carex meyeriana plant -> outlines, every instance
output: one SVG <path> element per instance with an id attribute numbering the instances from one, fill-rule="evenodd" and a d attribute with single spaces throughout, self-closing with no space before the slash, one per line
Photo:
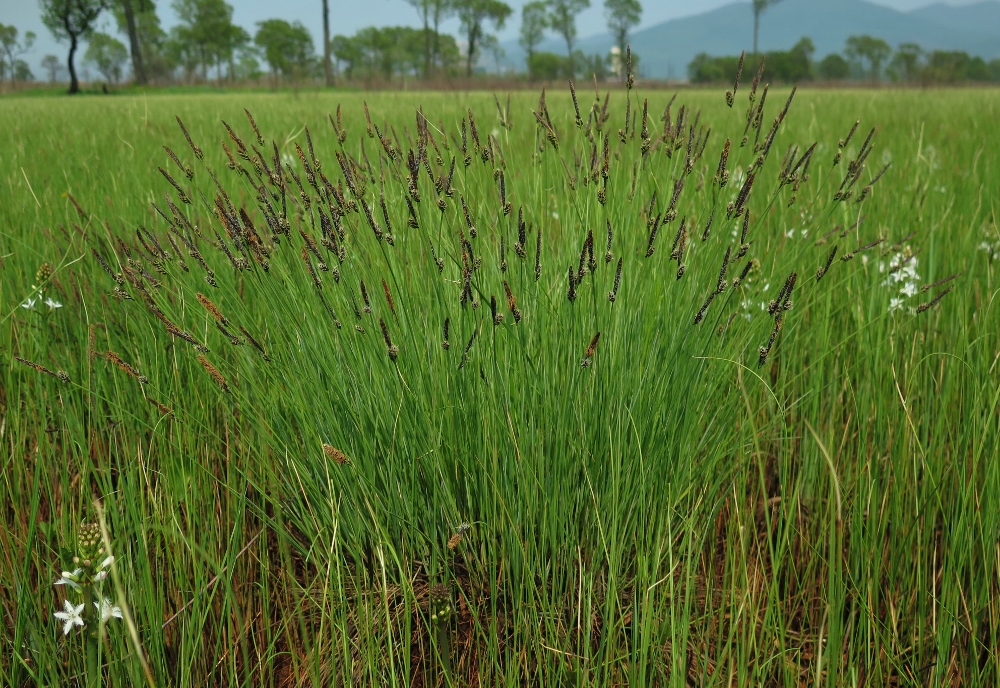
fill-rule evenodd
<path id="1" fill-rule="evenodd" d="M 308 541 L 337 533 L 331 556 L 351 584 L 397 585 L 411 598 L 430 588 L 432 626 L 474 614 L 468 626 L 498 635 L 542 606 L 587 609 L 571 620 L 538 616 L 520 632 L 565 640 L 579 656 L 635 654 L 634 666 L 648 665 L 664 637 L 631 646 L 626 626 L 640 635 L 675 605 L 694 604 L 695 556 L 677 565 L 681 532 L 692 553 L 703 544 L 724 495 L 754 488 L 753 469 L 768 456 L 768 443 L 786 435 L 791 393 L 781 387 L 807 353 L 795 349 L 803 331 L 845 316 L 829 304 L 845 286 L 883 282 L 863 269 L 866 255 L 893 270 L 911 252 L 908 232 L 859 220 L 879 198 L 870 187 L 889 167 L 870 168 L 875 129 L 858 149 L 832 141 L 792 141 L 785 120 L 795 115 L 795 93 L 758 92 L 759 69 L 746 100 L 736 84 L 717 110 L 704 113 L 658 91 L 642 94 L 630 74 L 625 91 L 544 93 L 523 112 L 497 105 L 498 121 L 464 107 L 446 121 L 418 106 L 411 113 L 340 112 L 304 124 L 299 132 L 267 140 L 268 131 L 285 131 L 278 118 L 240 113 L 213 132 L 184 125 L 155 172 L 160 183 L 142 227 L 112 227 L 90 247 L 105 293 L 129 320 L 113 336 L 143 336 L 171 354 L 169 366 L 128 365 L 144 382 L 109 357 L 133 395 L 169 422 L 215 437 L 239 424 L 238 452 L 255 452 L 281 466 L 282 506 Z M 462 611 L 446 607 L 432 576 L 461 589 Z M 450 527 L 460 514 L 480 524 L 474 538 L 455 538 Z M 339 617 L 340 629 L 355 628 L 359 604 Z M 684 637 L 669 638 L 678 657 L 684 653 Z M 435 557 L 446 570 L 426 573 Z M 336 662 L 356 660 L 348 648 Z"/>

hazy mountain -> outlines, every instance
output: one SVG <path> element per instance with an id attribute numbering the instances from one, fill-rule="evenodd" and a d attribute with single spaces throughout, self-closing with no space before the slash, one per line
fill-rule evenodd
<path id="1" fill-rule="evenodd" d="M 1000 1 L 990 0 L 959 7 L 935 4 L 908 12 L 902 12 L 864 0 L 784 0 L 767 10 L 762 17 L 760 29 L 760 50 L 787 50 L 803 36 L 811 37 L 816 47 L 816 58 L 842 50 L 847 36 L 866 33 L 882 38 L 894 47 L 903 42 L 916 42 L 926 49 L 962 50 L 989 60 L 1000 56 Z M 631 47 L 640 57 L 641 75 L 654 78 L 685 79 L 689 62 L 701 51 L 714 55 L 738 55 L 741 50 L 751 51 L 753 18 L 749 3 L 737 2 L 698 15 L 667 21 L 633 33 Z M 613 42 L 609 34 L 599 34 L 579 41 L 579 48 L 585 52 L 606 54 Z M 524 52 L 514 40 L 504 44 L 509 64 L 523 69 Z M 549 37 L 539 49 L 565 53 L 565 44 Z"/>

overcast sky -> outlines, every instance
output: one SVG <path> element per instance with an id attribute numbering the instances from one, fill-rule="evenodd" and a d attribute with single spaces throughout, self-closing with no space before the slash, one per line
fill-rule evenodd
<path id="1" fill-rule="evenodd" d="M 331 33 L 349 35 L 366 26 L 407 25 L 418 27 L 420 23 L 416 10 L 404 0 L 331 0 Z M 254 34 L 256 22 L 278 16 L 290 21 L 299 20 L 311 30 L 318 48 L 322 45 L 321 0 L 283 0 L 279 3 L 269 0 L 229 0 L 234 9 L 234 21 Z M 22 57 L 29 62 L 37 80 L 46 78 L 40 63 L 43 56 L 50 53 L 65 59 L 67 47 L 56 43 L 40 21 L 37 0 L 0 0 L 0 23 L 14 25 L 22 35 L 27 30 L 34 31 L 38 37 L 32 52 Z M 640 29 L 671 19 L 700 13 L 731 3 L 735 0 L 642 0 L 644 9 Z M 581 38 L 606 31 L 602 0 L 591 0 L 591 7 L 578 17 L 578 34 Z M 520 7 L 529 0 L 506 0 L 516 11 L 502 30 L 497 32 L 501 41 L 516 38 L 520 21 Z M 934 0 L 871 0 L 876 3 L 906 11 L 930 3 Z M 163 26 L 167 30 L 177 21 L 168 0 L 155 0 Z M 443 24 L 443 30 L 457 35 L 459 27 L 456 19 Z M 105 32 L 114 33 L 113 19 L 108 16 L 103 20 Z M 947 0 L 946 4 L 957 5 L 971 4 L 977 0 Z M 838 0 L 819 0 L 833 2 Z"/>

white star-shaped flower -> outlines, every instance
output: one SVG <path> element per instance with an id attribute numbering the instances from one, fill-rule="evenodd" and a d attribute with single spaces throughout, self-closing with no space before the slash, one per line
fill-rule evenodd
<path id="1" fill-rule="evenodd" d="M 67 572 L 65 571 L 61 572 L 61 578 L 54 583 L 54 585 L 68 585 L 76 591 L 80 591 L 81 587 L 76 580 L 78 576 L 82 573 L 83 569 L 78 568 L 71 572 Z"/>
<path id="2" fill-rule="evenodd" d="M 34 310 L 35 306 L 38 301 L 38 299 L 33 298 L 29 297 L 26 301 L 21 304 L 21 307 L 28 310 Z"/>
<path id="3" fill-rule="evenodd" d="M 61 303 L 49 297 L 43 302 L 52 310 L 63 307 Z"/>
<path id="4" fill-rule="evenodd" d="M 100 613 L 102 625 L 112 618 L 122 619 L 122 612 L 120 607 L 112 605 L 111 600 L 107 598 L 103 598 L 102 603 L 94 602 L 94 605 Z"/>
<path id="5" fill-rule="evenodd" d="M 84 609 L 85 605 L 81 604 L 75 607 L 68 599 L 64 601 L 64 612 L 54 612 L 55 617 L 63 622 L 63 634 L 67 636 L 74 626 L 84 627 L 85 623 L 81 617 L 81 614 Z"/>

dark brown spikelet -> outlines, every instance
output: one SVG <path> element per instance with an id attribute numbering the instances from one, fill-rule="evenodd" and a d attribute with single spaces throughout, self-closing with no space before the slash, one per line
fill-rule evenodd
<path id="1" fill-rule="evenodd" d="M 108 275 L 120 286 L 124 286 L 125 282 L 124 276 L 116 273 L 112 270 L 103 257 L 96 249 L 92 248 L 92 253 L 95 258 Z"/>
<path id="2" fill-rule="evenodd" d="M 838 251 L 838 246 L 834 245 L 833 249 L 831 250 L 825 263 L 821 268 L 817 270 L 816 277 L 818 283 L 828 271 Z"/>
<path id="3" fill-rule="evenodd" d="M 577 127 L 581 129 L 584 125 L 584 122 L 581 116 L 576 91 L 572 79 L 569 79 L 569 86 L 575 113 L 575 122 Z"/>
<path id="4" fill-rule="evenodd" d="M 711 230 L 714 219 L 715 212 L 715 208 L 713 207 L 706 225 L 702 235 L 702 242 L 707 241 L 710 235 Z"/>
<path id="5" fill-rule="evenodd" d="M 542 231 L 540 226 L 536 233 L 536 245 L 535 268 L 535 279 L 536 283 L 540 279 L 541 273 L 541 263 L 542 241 Z"/>
<path id="6" fill-rule="evenodd" d="M 606 219 L 607 231 L 607 238 L 605 258 L 605 262 L 608 263 L 613 259 L 612 247 L 613 233 L 613 229 L 609 219 Z"/>
<path id="7" fill-rule="evenodd" d="M 190 167 L 183 165 L 177 155 L 167 146 L 163 146 L 164 149 L 175 164 L 188 179 L 193 180 L 194 172 Z"/>
<path id="8" fill-rule="evenodd" d="M 503 282 L 508 305 L 515 323 L 519 323 L 521 319 L 521 313 L 518 307 L 514 296 L 508 282 L 506 280 Z"/>
<path id="9" fill-rule="evenodd" d="M 625 62 L 626 70 L 626 83 L 627 91 L 631 90 L 634 84 L 634 76 L 632 72 L 632 61 L 630 44 L 626 44 L 626 58 Z"/>
<path id="10" fill-rule="evenodd" d="M 468 206 L 464 197 L 460 196 L 463 212 L 468 230 L 471 238 L 476 238 L 477 234 Z"/>
<path id="11" fill-rule="evenodd" d="M 684 249 L 685 249 L 687 235 L 686 226 L 686 217 L 682 219 L 673 241 L 670 258 L 682 263 Z"/>
<path id="12" fill-rule="evenodd" d="M 495 326 L 501 325 L 505 316 L 498 310 L 495 295 L 491 295 L 490 299 L 491 313 L 493 321 Z"/>
<path id="13" fill-rule="evenodd" d="M 388 285 L 383 277 L 382 284 L 384 293 L 386 300 L 393 315 L 396 316 L 396 311 L 394 301 L 388 286 Z"/>
<path id="14" fill-rule="evenodd" d="M 197 293 L 196 296 L 200 304 L 222 325 L 228 325 L 229 321 L 225 317 L 220 310 L 208 297 L 201 293 Z"/>
<path id="15" fill-rule="evenodd" d="M 250 343 L 262 356 L 265 361 L 269 361 L 270 360 L 264 348 L 249 332 L 245 327 L 241 326 L 239 328 L 242 333 Z"/>
<path id="16" fill-rule="evenodd" d="M 931 301 L 921 304 L 917 309 L 917 313 L 922 313 L 930 309 L 939 303 L 955 286 L 951 285 L 933 298 Z"/>
<path id="17" fill-rule="evenodd" d="M 142 384 L 146 384 L 149 380 L 144 376 L 140 375 L 137 370 L 127 363 L 114 351 L 108 350 L 104 354 L 107 359 L 128 375 Z"/>
<path id="18" fill-rule="evenodd" d="M 576 275 L 571 264 L 568 269 L 568 285 L 567 298 L 571 303 L 575 300 L 577 295 L 576 288 Z"/>
<path id="19" fill-rule="evenodd" d="M 953 280 L 961 275 L 961 273 L 957 273 L 942 279 L 930 284 L 925 285 L 921 287 L 920 292 L 923 293 L 929 290 L 942 285 Z"/>
<path id="20" fill-rule="evenodd" d="M 518 221 L 518 239 L 514 247 L 515 252 L 522 260 L 526 255 L 525 247 L 526 239 L 526 225 L 523 212 L 523 206 L 519 206 Z"/>
<path id="21" fill-rule="evenodd" d="M 38 372 L 57 378 L 65 382 L 69 381 L 68 375 L 62 371 L 54 372 L 45 367 L 40 364 L 27 360 L 18 356 L 14 356 L 14 359 L 20 363 L 33 369 Z"/>
<path id="22" fill-rule="evenodd" d="M 451 536 L 447 543 L 448 549 L 453 550 L 460 544 L 464 536 L 464 532 L 457 532 Z"/>
<path id="23" fill-rule="evenodd" d="M 749 173 L 737 197 L 736 201 L 727 208 L 727 218 L 734 216 L 738 216 L 743 213 L 746 203 L 748 199 L 755 180 L 755 173 Z"/>
<path id="24" fill-rule="evenodd" d="M 778 334 L 782 328 L 783 322 L 780 314 L 775 319 L 774 325 L 766 345 L 759 348 L 759 352 L 758 367 L 762 367 L 767 360 L 770 352 L 776 340 Z"/>
<path id="25" fill-rule="evenodd" d="M 202 160 L 204 156 L 202 149 L 195 145 L 184 124 L 179 116 L 174 116 L 190 148 L 197 159 Z"/>
<path id="26" fill-rule="evenodd" d="M 655 249 L 654 244 L 660 223 L 660 215 L 657 215 L 653 221 L 651 226 L 650 237 L 649 235 L 647 250 L 645 256 L 647 258 L 653 255 Z"/>
<path id="27" fill-rule="evenodd" d="M 728 285 L 726 279 L 731 252 L 731 247 L 727 245 L 727 249 L 723 259 L 719 274 L 715 293 L 718 294 L 722 293 Z"/>
<path id="28" fill-rule="evenodd" d="M 663 218 L 664 223 L 672 222 L 677 217 L 676 209 L 679 197 L 684 187 L 684 177 L 679 177 L 674 183 L 671 199 L 666 212 Z"/>
<path id="29" fill-rule="evenodd" d="M 728 91 L 726 93 L 726 98 L 727 106 L 732 107 L 734 103 L 735 97 L 739 84 L 743 68 L 745 56 L 745 51 L 743 51 L 739 59 L 732 92 Z"/>
<path id="30" fill-rule="evenodd" d="M 393 344 L 390 337 L 388 329 L 383 319 L 379 317 L 379 322 L 384 340 L 387 347 L 387 352 L 391 361 L 395 361 L 398 355 L 398 347 Z"/>
<path id="31" fill-rule="evenodd" d="M 364 304 L 364 309 L 363 309 L 365 313 L 371 313 L 372 311 L 368 293 L 364 281 L 360 279 L 360 288 Z"/>
<path id="32" fill-rule="evenodd" d="M 474 119 L 473 111 L 469 107 L 468 109 L 469 130 L 475 147 L 477 151 L 481 149 L 481 145 L 476 125 Z"/>
<path id="33" fill-rule="evenodd" d="M 620 285 L 623 263 L 623 258 L 619 257 L 612 291 L 608 295 L 609 301 L 613 303 L 616 299 Z"/>
<path id="34" fill-rule="evenodd" d="M 157 168 L 164 177 L 174 188 L 178 194 L 178 197 L 181 202 L 185 204 L 191 204 L 191 200 L 184 191 L 168 172 L 161 167 Z"/>
<path id="35" fill-rule="evenodd" d="M 737 278 L 733 282 L 733 289 L 737 288 L 746 278 L 753 266 L 754 262 L 753 260 L 748 260 L 744 267 Z"/>
<path id="36" fill-rule="evenodd" d="M 366 132 L 368 137 L 374 139 L 375 137 L 375 133 L 373 129 L 368 107 L 366 101 L 363 101 L 363 107 L 367 126 L 367 130 Z"/>
<path id="37" fill-rule="evenodd" d="M 230 391 L 225 379 L 216 367 L 203 355 L 199 354 L 197 358 L 199 362 L 205 370 L 219 386 L 224 392 L 229 393 Z"/>
<path id="38" fill-rule="evenodd" d="M 322 290 L 322 284 L 312 264 L 307 246 L 304 245 L 301 250 L 301 256 L 306 266 L 308 272 L 317 290 Z"/>
<path id="39" fill-rule="evenodd" d="M 327 458 L 339 465 L 343 465 L 349 463 L 349 460 L 343 452 L 329 444 L 323 443 L 322 448 L 323 452 Z"/>
<path id="40" fill-rule="evenodd" d="M 155 406 L 160 414 L 165 416 L 172 414 L 172 410 L 168 407 L 162 403 L 156 400 L 146 396 L 146 401 Z"/>
<path id="41" fill-rule="evenodd" d="M 443 329 L 443 333 L 442 348 L 447 351 L 450 347 L 449 336 L 449 332 L 450 318 L 446 317 L 444 321 Z"/>
<path id="42" fill-rule="evenodd" d="M 478 326 L 474 328 L 472 333 L 463 352 L 462 357 L 458 369 L 461 370 L 468 361 L 469 353 L 473 345 L 477 335 L 478 331 Z"/>
<path id="43" fill-rule="evenodd" d="M 725 187 L 729 179 L 729 173 L 727 167 L 728 159 L 731 145 L 731 141 L 728 137 L 725 142 L 723 150 L 720 156 L 720 159 L 715 178 L 715 182 L 719 184 L 720 188 Z"/>
<path id="44" fill-rule="evenodd" d="M 252 115 L 248 109 L 244 108 L 244 111 L 247 117 L 253 131 L 255 135 L 258 145 L 263 146 L 265 142 Z"/>

